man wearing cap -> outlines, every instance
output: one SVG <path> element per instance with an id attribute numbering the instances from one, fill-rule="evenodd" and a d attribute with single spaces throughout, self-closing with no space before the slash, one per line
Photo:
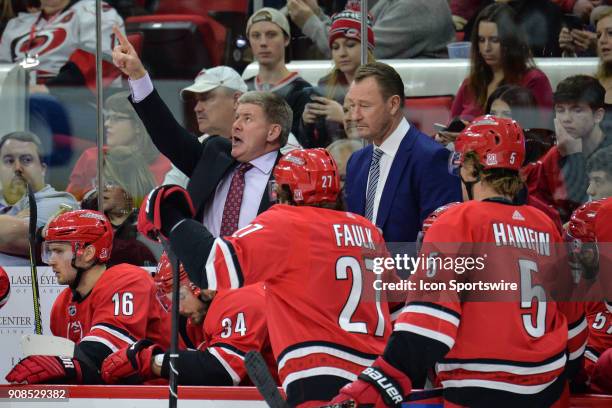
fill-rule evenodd
<path id="1" fill-rule="evenodd" d="M 197 101 L 194 108 L 199 131 L 203 134 L 197 138 L 201 142 L 211 135 L 218 135 L 231 140 L 231 130 L 234 119 L 236 105 L 240 96 L 247 91 L 247 86 L 242 78 L 233 68 L 225 66 L 219 66 L 209 69 L 202 69 L 196 77 L 192 85 L 181 90 L 180 95 L 182 100 L 187 101 L 193 100 Z M 162 184 L 177 184 L 186 188 L 189 178 L 173 164 L 171 169 L 166 175 Z M 290 134 L 287 144 L 280 150 L 284 154 L 300 146 L 294 135 Z"/>
<path id="2" fill-rule="evenodd" d="M 447 56 L 446 44 L 455 38 L 454 27 L 448 2 L 444 0 L 379 0 L 370 8 L 370 12 L 374 18 L 373 30 L 376 41 L 375 57 L 379 59 L 406 58 L 438 58 Z M 328 38 L 331 21 L 319 8 L 316 0 L 287 0 L 287 7 L 290 18 L 297 26 L 301 28 L 303 33 L 312 40 L 320 51 L 329 56 Z M 375 3 L 368 0 L 369 4 Z"/>
<path id="3" fill-rule="evenodd" d="M 245 227 L 258 213 L 266 210 L 271 204 L 268 184 L 272 175 L 272 169 L 280 156 L 280 148 L 286 145 L 292 117 L 291 109 L 283 99 L 271 93 L 263 92 L 248 92 L 238 97 L 245 87 L 238 74 L 229 67 L 220 67 L 205 71 L 194 85 L 182 91 L 183 98 L 197 94 L 209 93 L 208 97 L 216 97 L 225 92 L 228 99 L 223 106 L 229 112 L 206 113 L 207 102 L 198 102 L 196 109 L 200 130 L 212 134 L 201 143 L 178 123 L 155 89 L 149 76 L 132 45 L 118 30 L 113 30 L 119 41 L 113 52 L 113 62 L 129 79 L 131 94 L 130 100 L 157 148 L 180 170 L 190 179 L 187 186 L 196 210 L 196 216 L 216 236 L 230 235 L 239 228 Z M 235 119 L 233 125 L 229 110 Z M 227 123 L 223 123 L 221 117 L 227 118 Z"/>
<path id="4" fill-rule="evenodd" d="M 295 72 L 290 72 L 285 65 L 285 49 L 290 43 L 290 29 L 288 20 L 280 11 L 273 8 L 264 7 L 252 15 L 247 22 L 246 33 L 255 59 L 259 65 L 258 75 L 245 80 L 249 90 L 270 91 L 284 98 L 292 109 L 293 113 L 292 132 L 303 147 L 326 147 L 320 144 L 317 139 L 300 131 L 300 121 L 306 104 L 311 101 L 310 97 L 315 92 L 312 86 Z"/>

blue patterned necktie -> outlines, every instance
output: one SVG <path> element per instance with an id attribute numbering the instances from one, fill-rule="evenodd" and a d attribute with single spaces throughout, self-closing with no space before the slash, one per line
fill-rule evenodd
<path id="1" fill-rule="evenodd" d="M 380 173 L 380 159 L 383 153 L 382 149 L 374 148 L 372 159 L 369 170 L 368 183 L 367 191 L 366 196 L 365 217 L 371 221 L 373 220 L 373 216 L 374 204 L 377 186 Z"/>

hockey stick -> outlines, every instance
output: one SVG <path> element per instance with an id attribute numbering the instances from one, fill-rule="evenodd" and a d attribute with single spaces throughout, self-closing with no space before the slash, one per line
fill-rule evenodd
<path id="1" fill-rule="evenodd" d="M 171 340 L 169 360 L 170 373 L 169 374 L 169 408 L 176 408 L 178 396 L 178 378 L 179 374 L 177 369 L 178 351 L 178 337 L 179 315 L 179 260 L 171 249 L 168 241 L 164 239 L 160 239 L 169 259 L 173 274 L 171 323 Z"/>
<path id="2" fill-rule="evenodd" d="M 250 378 L 270 408 L 289 408 L 289 406 L 280 393 L 275 382 L 274 381 L 262 356 L 258 351 L 253 350 L 246 353 L 244 361 L 247 372 Z"/>
<path id="3" fill-rule="evenodd" d="M 42 324 L 40 306 L 40 301 L 36 261 L 37 263 L 36 248 L 36 236 L 37 214 L 37 206 L 33 190 L 30 184 L 27 185 L 27 190 L 29 205 L 29 228 L 28 232 L 30 269 L 31 273 L 31 281 L 33 301 L 34 311 L 35 333 L 41 335 L 42 333 Z"/>

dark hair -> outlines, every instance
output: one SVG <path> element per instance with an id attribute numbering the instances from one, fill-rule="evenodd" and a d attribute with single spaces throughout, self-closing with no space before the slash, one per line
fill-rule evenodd
<path id="1" fill-rule="evenodd" d="M 359 67 L 355 73 L 354 80 L 357 83 L 372 76 L 376 81 L 381 90 L 384 99 L 386 100 L 395 95 L 399 95 L 402 105 L 404 102 L 405 97 L 404 88 L 404 84 L 398 72 L 393 67 L 381 62 L 370 62 Z"/>
<path id="2" fill-rule="evenodd" d="M 530 128 L 535 127 L 537 112 L 535 99 L 532 93 L 529 89 L 516 85 L 502 85 L 495 90 L 488 98 L 485 111 L 487 113 L 491 113 L 492 105 L 495 100 L 499 99 L 506 103 L 512 111 L 512 118 L 520 124 L 522 128 Z"/>
<path id="3" fill-rule="evenodd" d="M 517 84 L 528 70 L 534 67 L 531 53 L 523 31 L 516 23 L 516 15 L 512 8 L 502 3 L 494 3 L 484 8 L 477 16 L 471 36 L 471 67 L 468 81 L 468 85 L 480 107 L 484 107 L 487 99 L 487 89 L 493 78 L 493 73 L 491 69 L 486 63 L 479 51 L 479 27 L 481 22 L 490 22 L 496 24 L 501 48 L 501 63 L 504 75 L 502 84 Z"/>
<path id="4" fill-rule="evenodd" d="M 587 103 L 593 111 L 605 107 L 605 95 L 606 91 L 596 78 L 586 75 L 574 75 L 564 79 L 558 84 L 553 96 L 554 104 L 565 103 Z"/>
<path id="5" fill-rule="evenodd" d="M 496 193 L 513 198 L 514 199 L 524 187 L 524 183 L 518 171 L 501 168 L 485 169 L 483 165 L 479 162 L 479 157 L 474 151 L 469 151 L 465 154 L 464 163 L 472 163 L 474 170 L 473 175 L 478 178 L 483 182 L 489 185 Z"/>
<path id="6" fill-rule="evenodd" d="M 587 161 L 586 166 L 586 170 L 588 174 L 595 171 L 603 171 L 610 180 L 612 180 L 612 146 L 608 146 L 608 147 L 597 150 Z"/>
<path id="7" fill-rule="evenodd" d="M 39 161 L 42 165 L 44 153 L 41 141 L 39 137 L 35 134 L 31 132 L 25 131 L 15 131 L 5 135 L 0 138 L 0 151 L 7 140 L 11 139 L 14 140 L 18 140 L 24 142 L 28 142 L 33 143 L 36 147 L 37 152 Z"/>

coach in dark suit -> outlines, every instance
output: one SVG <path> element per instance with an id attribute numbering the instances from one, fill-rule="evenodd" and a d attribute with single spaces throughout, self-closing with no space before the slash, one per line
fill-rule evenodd
<path id="1" fill-rule="evenodd" d="M 291 126 L 292 111 L 283 99 L 269 92 L 248 92 L 239 97 L 231 140 L 218 136 L 211 136 L 201 143 L 178 123 L 153 86 L 149 77 L 132 46 L 120 33 L 114 30 L 120 42 L 113 51 L 113 62 L 129 77 L 132 93 L 131 102 L 158 149 L 171 160 L 173 164 L 190 178 L 187 187 L 197 211 L 197 216 L 214 236 L 225 236 L 246 225 L 259 213 L 270 207 L 268 184 L 272 176 L 272 170 L 280 155 L 279 149 L 286 144 Z"/>
<path id="2" fill-rule="evenodd" d="M 440 206 L 453 201 L 461 201 L 461 189 L 459 179 L 448 173 L 448 161 L 449 151 L 408 123 L 403 116 L 404 86 L 399 74 L 390 66 L 377 62 L 364 65 L 358 69 L 346 97 L 345 104 L 348 108 L 348 119 L 360 135 L 372 144 L 354 153 L 348 161 L 345 187 L 348 210 L 366 216 L 382 229 L 386 242 L 414 242 L 425 218 Z"/>

